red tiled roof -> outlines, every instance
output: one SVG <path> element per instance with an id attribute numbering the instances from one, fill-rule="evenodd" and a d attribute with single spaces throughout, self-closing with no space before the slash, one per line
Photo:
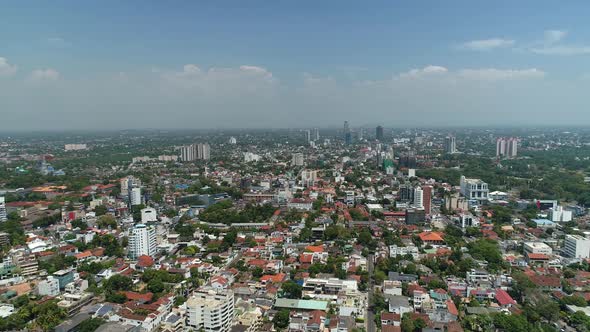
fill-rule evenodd
<path id="1" fill-rule="evenodd" d="M 147 255 L 142 255 L 140 256 L 139 256 L 137 260 L 138 260 L 137 266 L 144 268 L 153 266 L 154 265 L 154 261 L 153 258 Z"/>
<path id="2" fill-rule="evenodd" d="M 149 292 L 144 294 L 130 291 L 125 291 L 121 293 L 126 296 L 127 299 L 134 301 L 138 301 L 149 302 L 151 301 L 153 297 L 153 293 Z"/>
<path id="3" fill-rule="evenodd" d="M 507 292 L 502 289 L 497 289 L 495 297 L 499 304 L 503 306 L 513 304 L 511 305 L 515 305 L 516 301 L 513 299 L 511 297 Z"/>

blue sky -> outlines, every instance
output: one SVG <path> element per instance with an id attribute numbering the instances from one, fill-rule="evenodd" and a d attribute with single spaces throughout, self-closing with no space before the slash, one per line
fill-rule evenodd
<path id="1" fill-rule="evenodd" d="M 558 107 L 565 118 L 556 122 L 564 125 L 590 119 L 585 89 L 590 81 L 590 32 L 587 18 L 590 2 L 500 1 L 476 3 L 472 1 L 232 1 L 102 1 L 98 2 L 46 1 L 6 1 L 0 13 L 0 112 L 5 117 L 0 129 L 71 128 L 192 127 L 337 126 L 346 118 L 354 125 L 406 125 L 421 126 L 478 125 L 501 125 L 500 117 L 511 116 L 514 124 L 545 124 L 539 114 L 551 115 Z M 44 120 L 38 124 L 26 120 L 31 116 Z M 162 111 L 172 115 L 161 120 Z"/>

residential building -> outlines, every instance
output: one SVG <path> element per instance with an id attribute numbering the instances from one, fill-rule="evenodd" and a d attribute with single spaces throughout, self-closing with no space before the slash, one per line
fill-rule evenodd
<path id="1" fill-rule="evenodd" d="M 432 199 L 433 187 L 428 185 L 422 187 L 422 193 L 423 198 L 422 199 L 423 203 L 423 207 L 426 215 L 430 215 L 432 211 Z"/>
<path id="2" fill-rule="evenodd" d="M 67 151 L 71 151 L 86 150 L 87 148 L 87 144 L 65 144 L 64 146 L 64 150 Z"/>
<path id="3" fill-rule="evenodd" d="M 51 276 L 49 276 L 46 280 L 42 280 L 38 285 L 38 294 L 41 296 L 52 296 L 54 297 L 60 294 L 59 280 L 58 279 Z"/>
<path id="4" fill-rule="evenodd" d="M 470 200 L 487 200 L 489 195 L 489 189 L 487 183 L 479 179 L 473 179 L 464 177 L 466 176 L 461 176 L 460 181 L 461 193 L 465 197 Z"/>
<path id="5" fill-rule="evenodd" d="M 140 187 L 135 187 L 131 189 L 130 196 L 130 204 L 133 206 L 142 204 L 142 200 L 141 189 Z"/>
<path id="6" fill-rule="evenodd" d="M 146 223 L 150 222 L 154 222 L 158 220 L 157 217 L 156 209 L 149 207 L 147 207 L 141 210 L 141 222 L 145 224 Z"/>
<path id="7" fill-rule="evenodd" d="M 7 213 L 5 201 L 5 197 L 1 196 L 0 197 L 0 222 L 7 221 Z"/>
<path id="8" fill-rule="evenodd" d="M 551 255 L 552 253 L 552 248 L 548 245 L 542 242 L 525 242 L 523 245 L 524 252 L 527 253 L 540 254 Z"/>
<path id="9" fill-rule="evenodd" d="M 518 138 L 511 137 L 509 138 L 502 137 L 497 139 L 496 144 L 496 156 L 499 157 L 513 158 L 517 156 Z"/>
<path id="10" fill-rule="evenodd" d="M 583 259 L 590 258 L 590 239 L 583 237 L 579 235 L 566 235 L 564 245 L 562 250 L 564 255 L 568 257 L 575 258 L 581 258 Z"/>
<path id="11" fill-rule="evenodd" d="M 446 154 L 453 154 L 457 152 L 456 147 L 456 138 L 453 136 L 448 136 L 445 138 L 444 145 L 444 149 Z"/>
<path id="12" fill-rule="evenodd" d="M 303 166 L 304 164 L 304 154 L 302 153 L 293 153 L 292 156 L 291 165 L 294 166 Z"/>
<path id="13" fill-rule="evenodd" d="M 156 242 L 156 232 L 154 228 L 143 224 L 139 224 L 132 228 L 129 232 L 129 249 L 128 254 L 131 259 L 136 259 L 140 256 L 145 255 L 150 256 L 154 256 L 156 252 L 157 243 Z"/>
<path id="14" fill-rule="evenodd" d="M 415 208 L 422 209 L 424 208 L 423 197 L 423 191 L 421 187 L 416 187 L 414 190 L 414 204 L 413 204 Z"/>
<path id="15" fill-rule="evenodd" d="M 551 221 L 556 222 L 568 222 L 572 220 L 573 216 L 573 215 L 572 211 L 566 210 L 564 210 L 562 206 L 556 206 L 555 208 L 551 208 L 549 211 L 549 217 Z"/>
<path id="16" fill-rule="evenodd" d="M 70 283 L 74 282 L 74 274 L 73 270 L 60 270 L 53 273 L 53 277 L 58 281 L 59 287 L 60 290 L 64 290 L 66 286 Z"/>
<path id="17" fill-rule="evenodd" d="M 208 290 L 202 289 L 194 293 L 186 302 L 187 310 L 186 314 L 187 318 L 186 324 L 189 327 L 206 332 L 229 332 L 234 316 L 234 293 L 230 290 L 220 290 L 216 291 L 212 289 Z"/>
<path id="18" fill-rule="evenodd" d="M 303 170 L 301 173 L 301 178 L 302 182 L 305 187 L 310 187 L 314 186 L 317 180 L 317 176 L 318 172 L 317 170 Z"/>

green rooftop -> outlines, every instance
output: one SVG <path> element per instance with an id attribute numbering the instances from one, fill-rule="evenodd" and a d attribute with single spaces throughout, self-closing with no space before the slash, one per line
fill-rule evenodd
<path id="1" fill-rule="evenodd" d="M 283 308 L 305 310 L 320 310 L 325 311 L 328 307 L 328 302 L 324 301 L 312 300 L 299 300 L 279 298 L 275 302 L 275 307 L 279 308 Z"/>

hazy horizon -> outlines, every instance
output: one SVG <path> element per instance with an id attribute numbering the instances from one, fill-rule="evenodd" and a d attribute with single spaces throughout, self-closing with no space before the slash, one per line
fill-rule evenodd
<path id="1" fill-rule="evenodd" d="M 245 129 L 322 127 L 338 128 L 347 119 L 353 128 L 363 126 L 450 128 L 457 127 L 527 127 L 584 126 L 590 119 L 587 91 L 590 84 L 590 30 L 585 16 L 590 3 L 571 2 L 552 5 L 530 1 L 502 1 L 486 4 L 458 1 L 449 3 L 376 1 L 368 3 L 340 1 L 282 3 L 254 2 L 178 2 L 174 4 L 105 1 L 95 5 L 59 1 L 28 6 L 16 1 L 7 1 L 0 15 L 0 131 L 31 131 L 157 129 Z"/>

